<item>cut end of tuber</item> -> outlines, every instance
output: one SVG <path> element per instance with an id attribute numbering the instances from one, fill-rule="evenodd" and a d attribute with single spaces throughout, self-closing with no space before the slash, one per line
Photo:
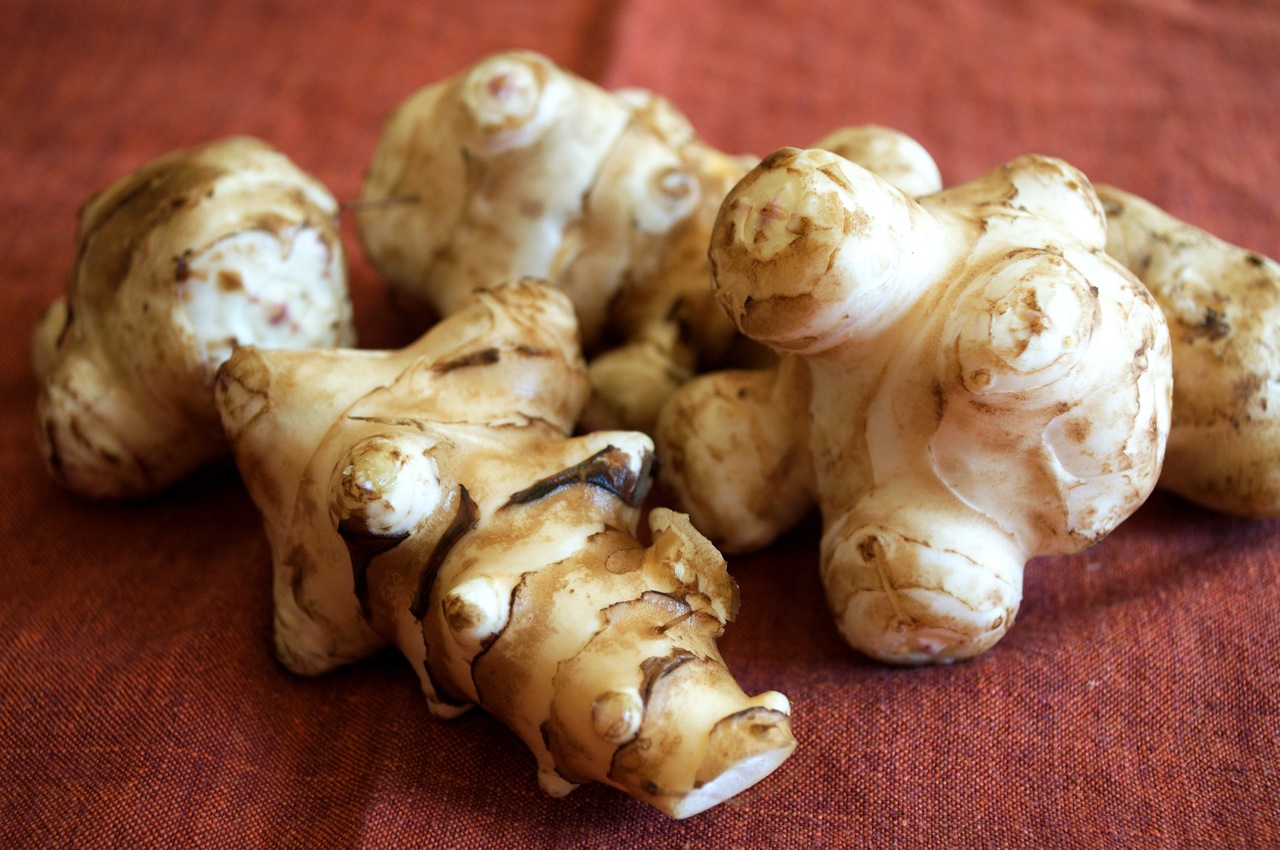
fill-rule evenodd
<path id="1" fill-rule="evenodd" d="M 728 717 L 719 722 L 712 731 L 707 753 L 698 771 L 694 789 L 672 804 L 668 812 L 674 818 L 681 819 L 700 813 L 750 788 L 772 773 L 789 757 L 796 744 L 791 732 L 789 715 L 775 709 L 756 707 Z"/>

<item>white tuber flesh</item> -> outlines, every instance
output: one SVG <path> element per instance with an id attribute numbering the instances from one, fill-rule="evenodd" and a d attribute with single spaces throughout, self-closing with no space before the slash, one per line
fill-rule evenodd
<path id="1" fill-rule="evenodd" d="M 774 691 L 748 698 L 723 666 L 715 641 L 737 610 L 737 590 L 718 551 L 680 514 L 657 508 L 649 516 L 652 544 L 644 547 L 635 536 L 651 474 L 652 442 L 641 433 L 616 431 L 569 437 L 589 393 L 572 306 L 563 293 L 541 282 L 526 280 L 478 292 L 414 344 L 398 352 L 307 352 L 239 349 L 220 372 L 217 398 L 244 480 L 263 517 L 274 563 L 277 653 L 291 670 L 314 675 L 394 644 L 417 670 L 432 713 L 447 718 L 477 704 L 509 725 L 536 756 L 542 788 L 557 796 L 588 780 L 611 784 L 677 818 L 695 814 L 756 783 L 783 762 L 794 747 L 786 698 Z"/>
<path id="2" fill-rule="evenodd" d="M 1168 320 L 1172 341 L 1174 379 L 1172 421 L 1160 486 L 1217 511 L 1254 518 L 1280 516 L 1280 317 L 1280 263 L 1226 242 L 1179 220 L 1141 198 L 1105 185 L 1097 190 L 1106 208 L 1108 227 L 1107 249 L 1148 287 Z"/>
<path id="3" fill-rule="evenodd" d="M 45 312 L 36 327 L 32 349 L 33 366 L 41 386 L 35 407 L 40 445 L 50 474 L 69 489 L 92 496 L 128 497 L 150 494 L 170 485 L 228 451 L 212 392 L 214 374 L 235 346 L 314 347 L 354 344 L 342 246 L 336 227 L 337 205 L 326 189 L 262 141 L 235 138 L 161 156 L 90 199 L 81 211 L 75 265 L 68 292 Z"/>
<path id="4" fill-rule="evenodd" d="M 1156 482 L 1169 425 L 1171 355 L 1165 321 L 1145 288 L 1104 252 L 1105 224 L 1098 200 L 1084 175 L 1057 159 L 1024 156 L 973 182 L 914 201 L 871 173 L 826 151 L 782 149 L 753 170 L 727 198 L 710 243 L 717 297 L 740 330 L 782 357 L 773 370 L 713 373 L 686 384 L 665 408 L 658 429 L 659 456 L 678 505 L 725 551 L 742 552 L 767 544 L 815 504 L 823 511 L 821 563 L 828 601 L 851 645 L 884 661 L 912 664 L 952 661 L 984 652 L 1008 630 L 1020 605 L 1023 565 L 1036 555 L 1077 551 L 1098 541 L 1143 502 Z"/>
<path id="5" fill-rule="evenodd" d="M 584 416 L 586 427 L 650 428 L 663 401 L 690 376 L 724 362 L 738 337 L 711 295 L 706 254 L 709 235 L 723 197 L 757 160 L 718 152 L 698 139 L 686 118 L 662 97 L 633 88 L 609 93 L 529 51 L 497 53 L 453 77 L 414 93 L 389 118 L 364 182 L 358 225 L 369 256 L 392 285 L 447 316 L 473 290 L 524 275 L 544 277 L 568 293 L 578 312 L 594 393 Z M 889 129 L 870 127 L 831 135 L 831 141 L 917 190 L 938 180 L 936 167 L 920 145 Z"/>

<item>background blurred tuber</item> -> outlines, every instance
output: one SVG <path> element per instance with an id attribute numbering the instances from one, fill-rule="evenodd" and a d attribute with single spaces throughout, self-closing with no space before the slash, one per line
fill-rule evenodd
<path id="1" fill-rule="evenodd" d="M 1248 517 L 1280 516 L 1280 266 L 1275 261 L 1226 242 L 1172 216 L 1145 200 L 1105 185 L 1097 189 L 1106 209 L 1108 228 L 1107 250 L 1148 286 L 1170 324 L 1174 373 L 1172 421 L 1160 486 L 1215 510 Z"/>
<path id="2" fill-rule="evenodd" d="M 228 451 L 211 389 L 217 368 L 239 344 L 294 347 L 350 345 L 354 342 L 343 252 L 336 226 L 337 205 L 326 189 L 265 143 L 250 138 L 233 138 L 170 154 L 143 166 L 91 198 L 81 210 L 75 264 L 67 294 L 42 315 L 35 330 L 31 356 L 40 387 L 36 403 L 39 444 L 51 476 L 70 489 L 92 496 L 140 496 L 163 489 Z"/>
<path id="3" fill-rule="evenodd" d="M 650 513 L 651 546 L 635 539 L 642 500 L 650 485 L 652 442 L 640 432 L 604 432 L 568 437 L 589 393 L 572 306 L 562 291 L 527 280 L 474 293 L 416 343 L 400 352 L 300 352 L 239 349 L 219 374 L 218 401 L 244 479 L 263 516 L 275 568 L 276 644 L 281 661 L 299 673 L 317 674 L 393 643 L 413 663 L 434 714 L 448 718 L 476 703 L 513 728 L 537 758 L 543 790 L 558 796 L 587 781 L 607 782 L 677 818 L 695 814 L 732 796 L 772 772 L 794 749 L 787 699 L 774 691 L 748 698 L 729 675 L 714 643 L 737 609 L 737 590 L 719 553 L 681 515 L 659 508 Z"/>

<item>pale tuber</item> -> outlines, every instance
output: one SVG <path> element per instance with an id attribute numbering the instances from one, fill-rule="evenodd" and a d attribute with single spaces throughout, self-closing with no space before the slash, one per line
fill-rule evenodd
<path id="1" fill-rule="evenodd" d="M 594 393 L 584 417 L 588 426 L 650 428 L 664 399 L 692 375 L 723 362 L 739 339 L 711 295 L 706 253 L 710 230 L 723 198 L 757 159 L 721 153 L 698 139 L 686 118 L 662 97 L 632 88 L 610 93 L 564 70 L 539 54 L 518 51 L 495 54 L 445 81 L 421 89 L 400 105 L 387 122 L 366 176 L 357 224 L 368 255 L 392 285 L 448 316 L 470 291 L 525 274 L 546 278 L 568 293 L 578 312 Z M 937 169 L 919 144 L 884 128 L 870 127 L 832 135 L 830 142 L 918 188 L 937 178 Z"/>
<path id="2" fill-rule="evenodd" d="M 275 568 L 276 644 L 279 658 L 295 672 L 316 674 L 393 644 L 412 662 L 434 714 L 449 718 L 475 703 L 508 724 L 536 756 L 542 788 L 557 796 L 588 780 L 609 783 L 677 818 L 695 814 L 755 783 L 779 766 L 794 747 L 787 699 L 777 692 L 744 695 L 726 669 L 714 642 L 737 609 L 737 590 L 719 553 L 679 514 L 658 508 L 649 515 L 653 543 L 645 548 L 635 536 L 651 472 L 652 442 L 642 433 L 615 431 L 568 437 L 589 393 L 572 306 L 561 290 L 529 280 L 476 292 L 412 346 L 397 352 L 305 352 L 239 349 L 220 372 L 218 402 L 244 479 L 263 516 Z"/>
<path id="3" fill-rule="evenodd" d="M 336 227 L 337 204 L 325 188 L 278 152 L 256 139 L 234 138 L 169 154 L 141 167 L 90 199 L 81 210 L 75 264 L 67 295 L 49 308 L 37 324 L 32 349 L 33 365 L 41 386 L 35 407 L 40 445 L 50 475 L 72 490 L 92 496 L 140 496 L 163 489 L 228 451 L 213 397 L 213 375 L 235 346 L 243 344 L 296 347 L 350 345 L 354 340 L 342 247 Z"/>
<path id="4" fill-rule="evenodd" d="M 665 408 L 658 429 L 659 454 L 678 505 L 725 551 L 740 552 L 765 545 L 816 504 L 822 511 L 821 571 L 830 605 L 849 643 L 879 660 L 911 664 L 951 661 L 984 652 L 1008 630 L 1020 605 L 1023 568 L 1033 555 L 1075 552 L 1100 540 L 1144 501 L 1155 484 L 1169 426 L 1171 367 L 1167 326 L 1147 290 L 1103 251 L 1106 227 L 1100 203 L 1084 175 L 1059 160 L 1034 155 L 1017 159 L 978 180 L 913 201 L 875 175 L 826 151 L 782 149 L 754 169 L 727 197 L 710 242 L 716 294 L 737 327 L 781 356 L 773 370 L 711 373 L 686 384 Z"/>
<path id="5" fill-rule="evenodd" d="M 1098 188 L 1108 218 L 1107 250 L 1148 286 L 1170 325 L 1174 373 L 1172 421 L 1160 486 L 1215 510 L 1248 517 L 1280 516 L 1280 266 L 1273 260 L 1228 243 L 1165 212 L 1149 202 L 1113 187 Z"/>

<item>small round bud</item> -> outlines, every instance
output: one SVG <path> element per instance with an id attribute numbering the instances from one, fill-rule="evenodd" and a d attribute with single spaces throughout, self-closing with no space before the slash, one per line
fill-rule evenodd
<path id="1" fill-rule="evenodd" d="M 437 508 L 443 496 L 434 459 L 429 454 L 432 443 L 411 437 L 378 435 L 359 441 L 351 447 L 335 469 L 335 480 L 330 492 L 330 510 L 339 522 L 360 522 L 369 534 L 390 535 L 408 533 Z"/>
<path id="2" fill-rule="evenodd" d="M 638 733 L 644 714 L 643 703 L 637 691 L 632 688 L 607 691 L 597 697 L 592 706 L 592 722 L 595 733 L 602 739 L 614 744 L 621 745 L 633 740 Z"/>

